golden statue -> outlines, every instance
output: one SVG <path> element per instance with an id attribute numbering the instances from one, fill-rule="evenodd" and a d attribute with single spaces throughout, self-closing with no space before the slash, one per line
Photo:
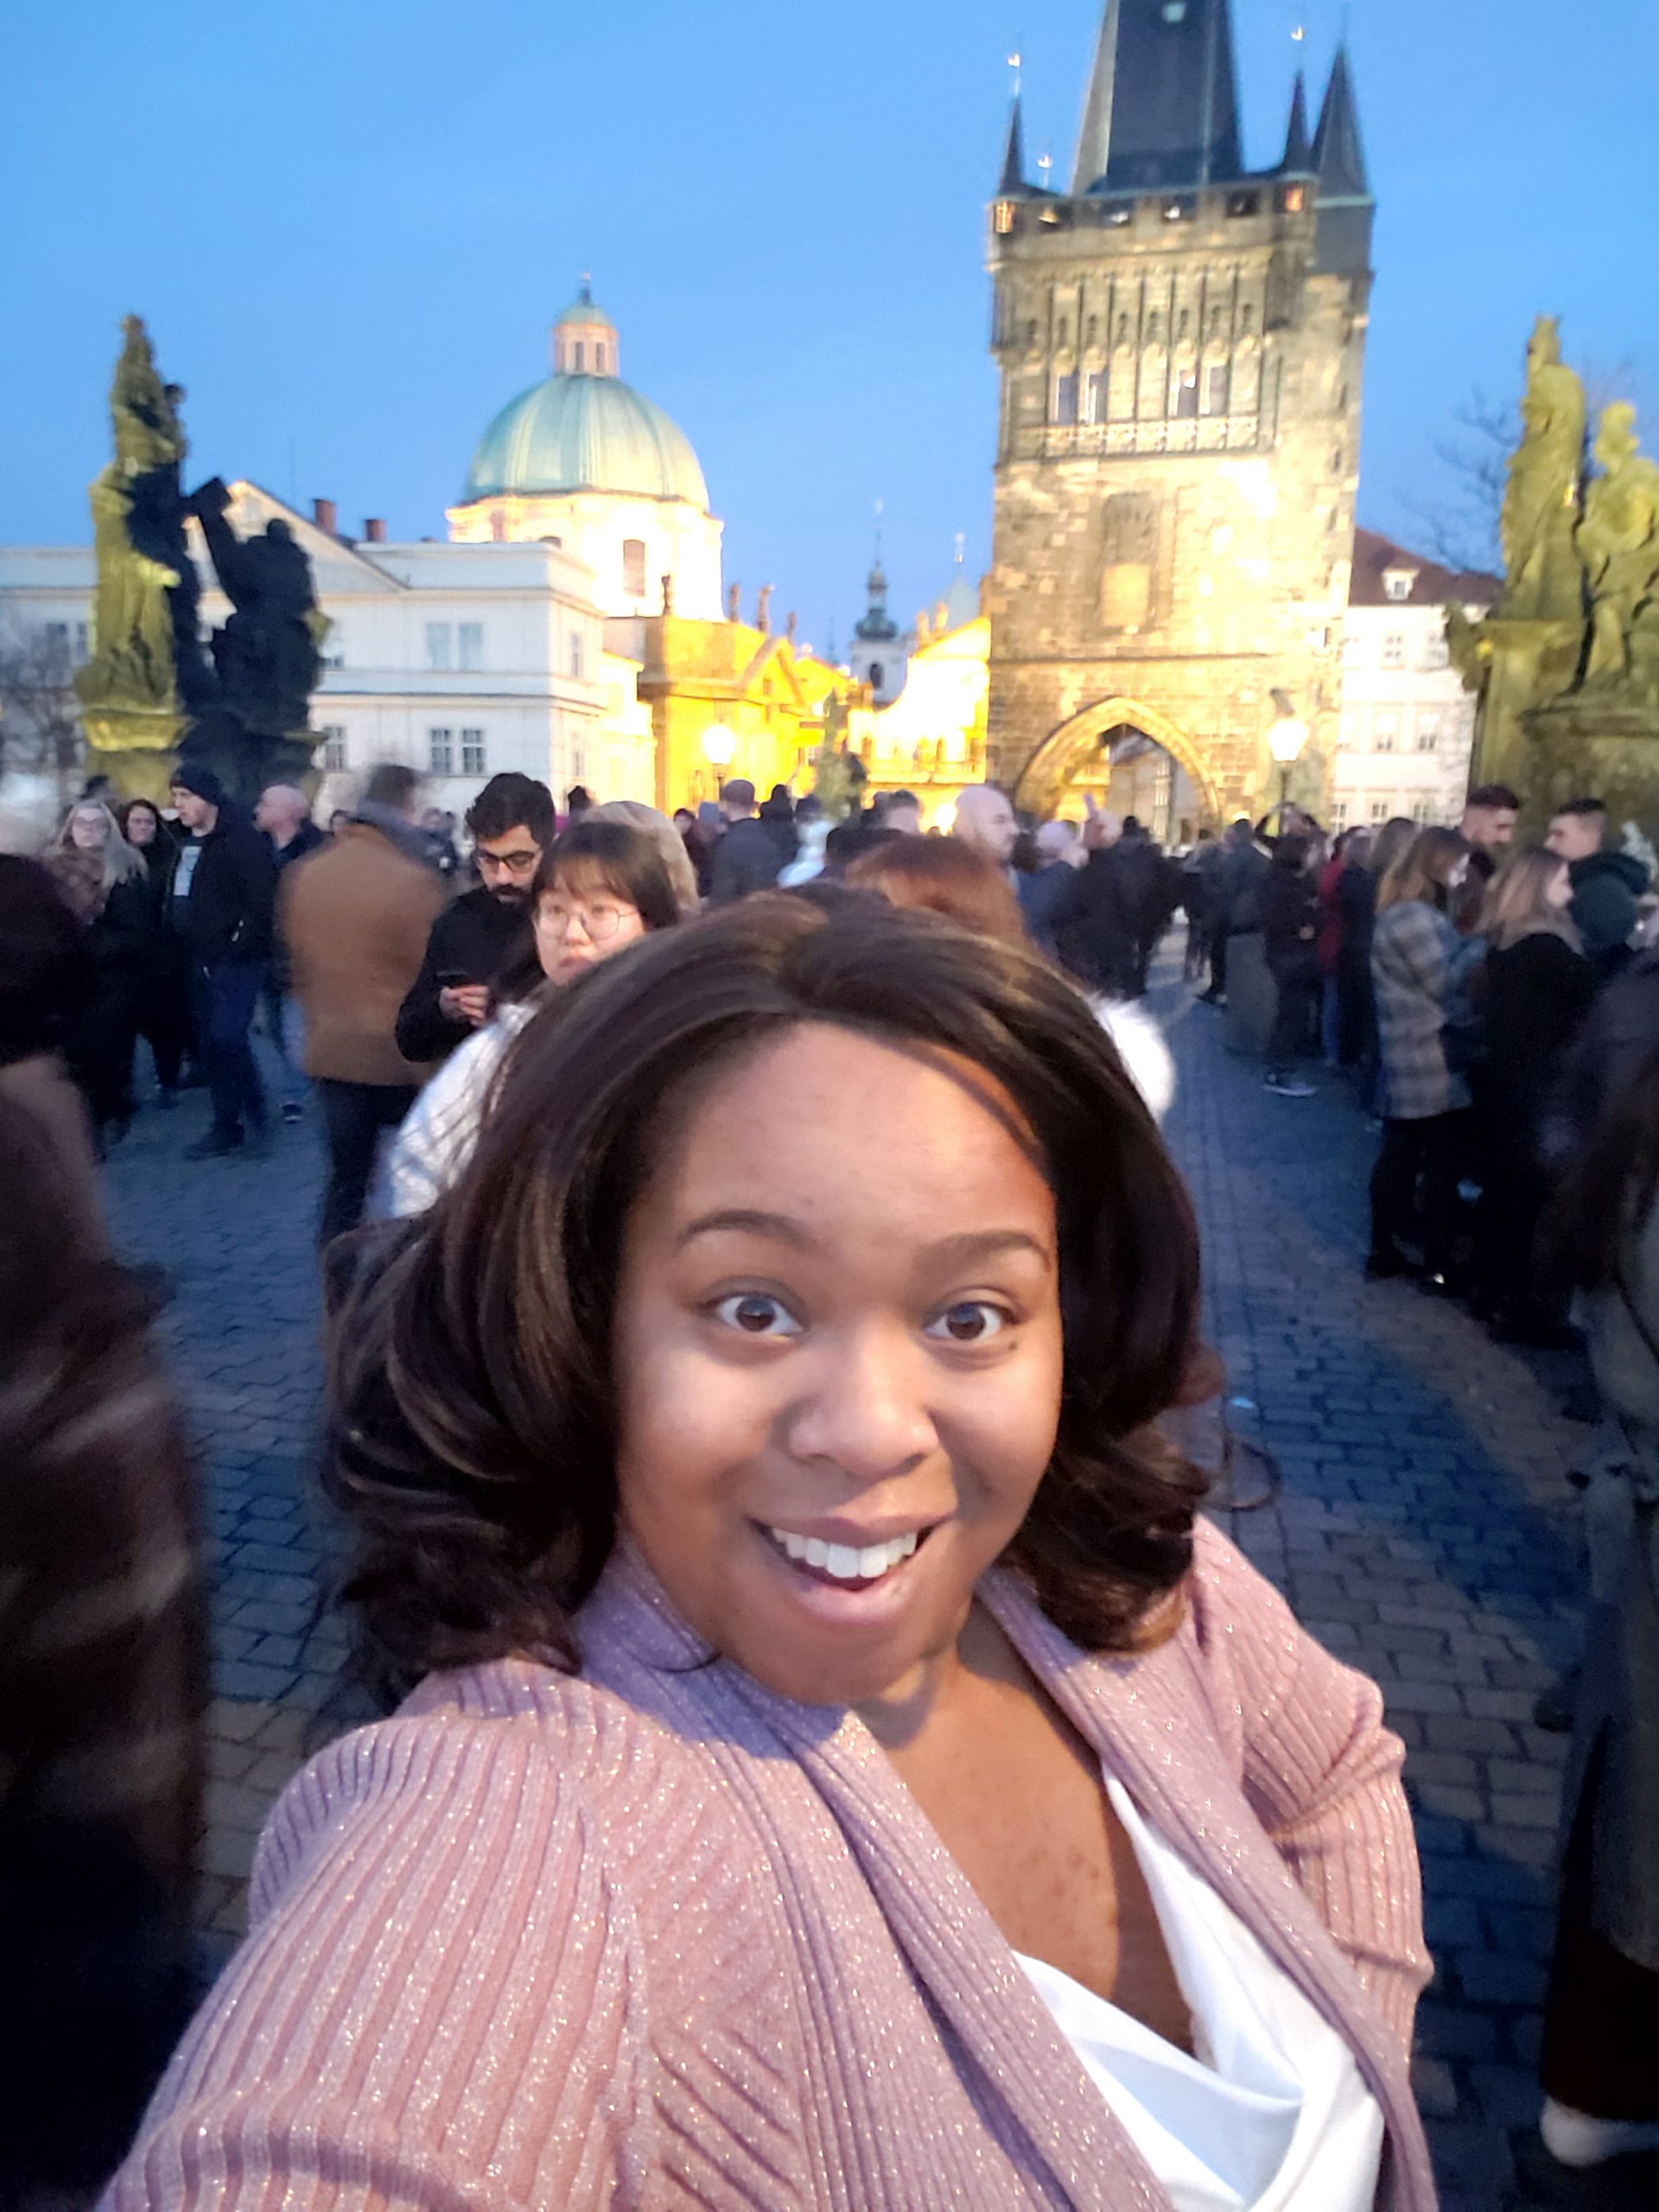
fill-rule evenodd
<path id="1" fill-rule="evenodd" d="M 1573 620 L 1582 616 L 1582 576 L 1575 544 L 1583 468 L 1587 409 L 1580 378 L 1561 362 L 1559 322 L 1555 317 L 1540 317 L 1528 350 L 1529 384 L 1522 404 L 1523 435 L 1512 460 L 1501 520 L 1507 581 L 1495 612 L 1500 619 Z"/>
<path id="2" fill-rule="evenodd" d="M 1636 409 L 1626 402 L 1610 405 L 1602 415 L 1594 454 L 1602 473 L 1590 483 L 1577 538 L 1592 600 L 1589 652 L 1584 688 L 1624 687 L 1632 675 L 1632 652 L 1643 609 L 1651 609 L 1659 580 L 1659 464 L 1641 454 L 1635 429 Z"/>

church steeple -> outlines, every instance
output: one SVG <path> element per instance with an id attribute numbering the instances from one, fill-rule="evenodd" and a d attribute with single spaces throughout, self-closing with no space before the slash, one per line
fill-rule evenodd
<path id="1" fill-rule="evenodd" d="M 1320 184 L 1320 200 L 1369 200 L 1370 194 L 1351 68 L 1345 45 L 1338 49 L 1323 105 L 1313 149 L 1313 166 Z"/>
<path id="2" fill-rule="evenodd" d="M 999 190 L 1000 196 L 1006 199 L 1024 195 L 1028 190 L 1025 173 L 1025 152 L 1021 97 L 1016 91 L 1013 99 L 1006 154 Z"/>
<path id="3" fill-rule="evenodd" d="M 1286 175 L 1299 176 L 1314 174 L 1312 143 L 1310 137 L 1305 75 L 1299 70 L 1295 81 L 1284 156 L 1280 167 L 1280 173 Z"/>
<path id="4" fill-rule="evenodd" d="M 1230 0 L 1107 0 L 1071 186 L 1074 193 L 1185 188 L 1236 179 L 1243 173 L 1236 68 Z"/>

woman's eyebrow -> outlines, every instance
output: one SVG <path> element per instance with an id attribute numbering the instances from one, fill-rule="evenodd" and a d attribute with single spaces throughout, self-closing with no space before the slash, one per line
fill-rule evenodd
<path id="1" fill-rule="evenodd" d="M 682 1231 L 676 1243 L 680 1250 L 702 1236 L 721 1233 L 746 1233 L 771 1238 L 804 1250 L 810 1248 L 815 1241 L 804 1225 L 785 1215 L 763 1210 L 736 1208 L 718 1211 L 696 1218 Z"/>

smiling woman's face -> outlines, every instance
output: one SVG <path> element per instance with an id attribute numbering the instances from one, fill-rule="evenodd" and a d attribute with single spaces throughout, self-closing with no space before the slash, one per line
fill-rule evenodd
<path id="1" fill-rule="evenodd" d="M 671 1599 L 692 1628 L 768 1688 L 804 1701 L 842 1705 L 899 1692 L 961 1633 L 977 1581 L 1019 1531 L 1051 1456 L 1058 1421 L 1063 1359 L 1055 1210 L 1045 1177 L 1011 1131 L 1012 1103 L 966 1063 L 943 1068 L 838 1027 L 800 1027 L 715 1077 L 678 1129 L 627 1224 L 615 1325 L 621 1518 Z"/>

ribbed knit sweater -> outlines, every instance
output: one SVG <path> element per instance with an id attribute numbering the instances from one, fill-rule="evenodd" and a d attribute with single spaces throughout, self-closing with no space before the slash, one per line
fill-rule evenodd
<path id="1" fill-rule="evenodd" d="M 747 2212 L 1168 2211 L 1168 2202 L 1086 2075 L 991 1919 L 876 1743 L 852 1713 L 781 1700 L 699 1643 L 634 1556 L 620 1555 L 582 1616 L 579 1677 L 518 1660 L 429 1681 L 396 1717 L 330 1747 L 291 1785 L 271 1817 L 254 1874 L 254 1931 L 183 2043 L 108 2206 L 298 2212 L 569 2212 L 741 2208 Z M 1060 1636 L 1009 1574 L 989 1576 L 981 1593 L 1070 1721 L 1351 2046 L 1389 2122 L 1381 2206 L 1431 2212 L 1434 2185 L 1407 2075 L 1412 2011 L 1427 1974 L 1413 1834 L 1377 1691 L 1304 1636 L 1283 1602 L 1220 1535 L 1202 1530 L 1185 1624 L 1161 1649 L 1134 1658 L 1090 1658 Z"/>

